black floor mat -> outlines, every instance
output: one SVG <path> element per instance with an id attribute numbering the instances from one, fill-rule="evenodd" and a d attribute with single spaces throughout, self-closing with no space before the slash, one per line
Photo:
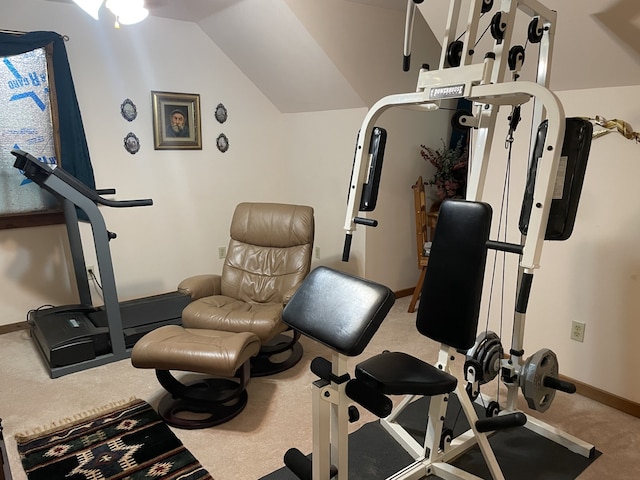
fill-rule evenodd
<path id="1" fill-rule="evenodd" d="M 601 454 L 595 450 L 591 459 L 572 452 L 566 448 L 523 427 L 519 427 L 497 432 L 490 437 L 490 442 L 506 480 L 573 480 L 582 472 Z M 370 422 L 349 436 L 349 480 L 382 480 L 393 474 L 413 461 L 410 455 L 380 426 L 379 422 Z M 398 422 L 421 443 L 424 436 L 429 399 L 424 397 L 408 406 L 398 418 Z M 476 445 L 459 457 L 453 464 L 469 472 L 488 480 L 491 478 L 479 449 Z M 452 394 L 444 426 L 452 429 L 455 436 L 469 428 L 456 398 Z M 297 478 L 286 466 L 260 479 L 261 480 L 297 480 Z M 477 406 L 479 417 L 484 416 L 482 407 Z M 428 479 L 438 479 L 439 477 L 432 476 Z"/>

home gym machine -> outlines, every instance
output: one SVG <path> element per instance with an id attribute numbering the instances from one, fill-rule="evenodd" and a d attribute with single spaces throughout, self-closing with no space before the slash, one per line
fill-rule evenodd
<path id="1" fill-rule="evenodd" d="M 371 168 L 370 144 L 377 119 L 388 109 L 396 107 L 435 111 L 447 100 L 466 99 L 473 103 L 472 111 L 458 111 L 451 117 L 454 128 L 468 129 L 471 134 L 469 170 L 466 199 L 472 202 L 488 202 L 486 189 L 489 167 L 499 155 L 491 154 L 498 113 L 505 106 L 511 109 L 505 146 L 509 152 L 508 173 L 514 132 L 521 118 L 521 107 L 531 102 L 532 117 L 527 176 L 518 228 L 520 243 L 488 239 L 485 244 L 488 249 L 518 256 L 516 295 L 510 348 L 506 356 L 497 334 L 486 330 L 478 334 L 474 345 L 462 353 L 465 359 L 463 371 L 466 384 L 461 402 L 471 401 L 486 408 L 486 414 L 497 419 L 454 438 L 451 431 L 434 431 L 431 426 L 445 411 L 442 403 L 429 413 L 428 442 L 421 444 L 397 423 L 398 416 L 417 396 L 409 395 L 391 412 L 383 399 L 372 397 L 367 408 L 380 417 L 382 425 L 416 462 L 389 478 L 396 480 L 418 479 L 436 474 L 447 479 L 479 479 L 447 464 L 473 446 L 479 445 L 493 480 L 504 479 L 484 432 L 520 425 L 589 459 L 595 454 L 594 446 L 522 413 L 516 405 L 521 390 L 529 408 L 541 412 L 548 410 L 557 390 L 574 393 L 576 386 L 560 379 L 557 357 L 550 349 L 542 349 L 525 359 L 524 340 L 525 318 L 535 270 L 539 268 L 544 240 L 567 240 L 573 228 L 590 146 L 592 127 L 587 120 L 566 118 L 561 102 L 548 86 L 557 13 L 536 0 L 501 0 L 487 27 L 493 38 L 492 46 L 480 61 L 477 47 L 484 34 L 478 35 L 480 23 L 494 7 L 493 0 L 470 0 L 465 32 L 457 38 L 456 30 L 461 17 L 461 0 L 450 0 L 439 68 L 431 71 L 425 64 L 419 71 L 416 92 L 389 95 L 376 102 L 366 114 L 358 135 L 346 210 L 343 261 L 348 261 L 352 237 L 358 225 L 378 226 L 377 220 L 358 214 L 374 210 L 362 208 L 366 186 L 379 183 L 380 170 Z M 314 395 L 314 423 L 313 466 L 306 464 L 300 452 L 288 451 L 285 461 L 299 477 L 308 480 L 347 479 L 347 424 L 352 415 L 344 404 L 352 400 L 364 405 L 366 401 L 361 394 L 350 395 L 345 386 L 350 377 L 343 352 L 331 345 L 338 353 L 320 369 L 313 370 L 320 378 L 317 383 L 319 395 Z M 526 45 L 538 44 L 539 54 L 534 81 L 523 80 L 521 76 L 526 47 L 511 44 L 517 14 L 529 19 Z M 486 406 L 489 397 L 480 393 L 480 386 L 499 376 L 507 391 L 505 406 L 493 401 Z M 405 31 L 404 70 L 409 70 L 410 42 L 415 12 L 422 0 L 408 0 Z M 437 366 L 447 372 L 457 351 L 448 351 L 449 357 L 441 350 Z M 432 461 L 434 447 L 438 452 L 438 469 Z M 474 414 L 464 409 L 468 419 Z"/>
<path id="2" fill-rule="evenodd" d="M 160 326 L 170 324 L 181 324 L 181 311 L 189 302 L 189 297 L 176 292 L 172 292 L 119 303 L 117 294 L 109 243 L 117 235 L 108 231 L 98 205 L 113 207 L 135 207 L 152 205 L 152 200 L 148 199 L 120 201 L 105 199 L 101 195 L 114 194 L 114 189 L 94 190 L 88 187 L 58 166 L 42 163 L 30 154 L 20 150 L 12 150 L 12 154 L 16 157 L 14 167 L 22 171 L 25 176 L 56 197 L 62 204 L 78 291 L 80 304 L 54 307 L 43 307 L 29 311 L 28 318 L 32 337 L 48 368 L 51 378 L 57 377 L 127 358 L 134 343 L 146 333 Z M 93 307 L 79 228 L 77 208 L 83 211 L 91 225 L 104 303 L 101 307 Z"/>

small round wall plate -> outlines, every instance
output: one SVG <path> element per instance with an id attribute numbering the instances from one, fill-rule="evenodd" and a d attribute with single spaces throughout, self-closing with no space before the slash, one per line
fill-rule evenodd
<path id="1" fill-rule="evenodd" d="M 227 151 L 229 147 L 229 141 L 225 134 L 221 133 L 217 138 L 216 143 L 218 149 L 223 153 Z"/>
<path id="2" fill-rule="evenodd" d="M 124 139 L 124 146 L 127 151 L 131 154 L 135 154 L 139 151 L 140 147 L 140 143 L 138 137 L 134 133 L 130 132 Z"/>
<path id="3" fill-rule="evenodd" d="M 125 99 L 121 105 L 121 114 L 126 120 L 130 122 L 134 120 L 137 116 L 137 109 L 135 105 L 129 98 Z"/>
<path id="4" fill-rule="evenodd" d="M 221 103 L 217 105 L 215 112 L 215 116 L 216 120 L 220 123 L 224 123 L 227 120 L 228 116 L 228 112 L 225 106 Z"/>

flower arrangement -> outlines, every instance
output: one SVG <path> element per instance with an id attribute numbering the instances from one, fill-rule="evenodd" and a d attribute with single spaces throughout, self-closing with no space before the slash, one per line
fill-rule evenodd
<path id="1" fill-rule="evenodd" d="M 431 163 L 436 169 L 434 176 L 430 180 L 424 183 L 435 187 L 437 196 L 440 201 L 450 198 L 464 198 L 466 193 L 467 168 L 468 164 L 468 150 L 461 139 L 454 148 L 447 147 L 443 139 L 441 148 L 435 149 L 422 145 L 420 153 L 423 159 Z"/>

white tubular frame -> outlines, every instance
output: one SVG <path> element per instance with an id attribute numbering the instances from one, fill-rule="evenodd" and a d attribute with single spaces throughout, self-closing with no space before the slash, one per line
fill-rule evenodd
<path id="1" fill-rule="evenodd" d="M 461 0 L 451 0 L 439 71 L 420 70 L 416 92 L 386 96 L 375 103 L 364 118 L 360 131 L 352 171 L 344 228 L 348 239 L 355 232 L 362 189 L 369 166 L 368 149 L 374 124 L 382 113 L 392 107 L 411 106 L 433 111 L 438 109 L 443 98 L 465 98 L 474 102 L 474 113 L 467 123 L 474 126 L 466 199 L 479 201 L 483 199 L 497 115 L 502 106 L 519 106 L 534 99 L 530 151 L 534 148 L 538 125 L 546 118 L 548 127 L 542 156 L 538 162 L 528 233 L 523 242 L 519 265 L 519 275 L 531 275 L 539 266 L 565 130 L 565 113 L 557 96 L 547 88 L 555 33 L 556 13 L 535 0 L 501 0 L 502 18 L 506 24 L 503 41 L 494 43 L 493 51 L 486 55 L 481 63 L 472 63 L 476 41 L 483 0 L 473 0 L 469 12 L 460 67 L 446 67 L 446 49 L 455 38 Z M 456 393 L 472 426 L 471 430 L 456 439 L 445 452 L 438 452 L 438 442 L 442 425 L 429 427 L 425 445 L 420 445 L 396 421 L 399 414 L 414 398 L 409 396 L 385 419 L 381 420 L 382 425 L 415 458 L 416 462 L 389 478 L 395 480 L 415 479 L 434 474 L 446 479 L 470 480 L 478 478 L 445 463 L 478 442 L 494 480 L 503 478 L 485 434 L 477 433 L 474 423 L 475 412 L 464 388 L 457 388 Z M 517 10 L 533 18 L 537 17 L 543 32 L 535 82 L 518 80 L 515 71 L 512 80 L 506 81 L 508 56 Z M 537 420 L 529 418 L 526 427 L 586 457 L 593 455 L 594 447 Z M 519 376 L 523 363 L 522 356 L 512 354 L 509 365 L 516 379 L 514 383 L 508 384 L 507 406 L 501 413 L 513 413 L 516 409 Z M 511 352 L 523 351 L 525 313 L 515 311 Z M 433 397 L 429 416 L 429 425 L 442 408 L 443 398 Z M 449 361 L 441 357 L 439 362 L 449 368 Z M 327 478 L 314 476 L 314 480 L 323 480 Z M 429 448 L 431 456 L 425 457 Z"/>
<path id="2" fill-rule="evenodd" d="M 423 446 L 415 441 L 395 420 L 399 412 L 407 406 L 415 397 L 407 396 L 387 419 L 381 420 L 381 424 L 414 458 L 414 462 L 387 478 L 387 480 L 417 480 L 429 475 L 436 475 L 446 480 L 482 480 L 481 478 L 451 465 L 448 463 L 465 452 L 474 445 L 478 445 L 491 475 L 493 480 L 505 480 L 488 440 L 488 435 L 477 431 L 475 424 L 478 419 L 476 412 L 471 401 L 462 387 L 458 384 L 455 393 L 459 400 L 463 411 L 471 427 L 469 431 L 455 438 L 450 445 L 444 445 L 444 449 L 440 449 L 440 441 L 443 429 L 443 423 L 447 408 L 449 395 L 442 395 L 431 397 L 429 407 L 427 428 Z M 438 366 L 448 373 L 452 373 L 457 353 L 455 349 L 441 344 Z"/>
<path id="3" fill-rule="evenodd" d="M 533 269 L 538 268 L 561 150 L 564 135 L 565 123 L 564 111 L 560 102 L 554 93 L 536 83 L 522 81 L 497 84 L 481 84 L 481 77 L 476 84 L 472 81 L 460 85 L 468 93 L 465 97 L 488 106 L 521 105 L 535 97 L 543 105 L 547 112 L 548 128 L 544 151 L 539 163 L 533 200 L 533 206 L 521 264 L 530 274 Z M 362 187 L 368 166 L 363 156 L 369 151 L 363 147 L 369 144 L 374 123 L 385 110 L 394 106 L 410 106 L 421 105 L 432 111 L 439 107 L 429 96 L 431 92 L 440 88 L 441 83 L 425 87 L 425 91 L 387 96 L 377 102 L 367 114 L 359 137 L 350 188 L 345 225 L 345 229 L 349 234 L 356 230 L 355 219 L 357 215 L 358 201 L 362 192 Z M 472 161 L 469 178 L 467 200 L 481 200 L 489 161 L 489 149 L 487 148 L 481 161 Z M 480 140 L 484 142 L 489 140 L 489 135 L 480 135 Z M 470 68 L 473 74 L 477 69 L 473 66 L 460 68 Z M 495 125 L 495 112 L 491 123 Z M 491 62 L 482 63 L 483 67 Z"/>
<path id="4" fill-rule="evenodd" d="M 350 401 L 345 392 L 346 382 L 340 384 L 320 379 L 314 382 L 312 395 L 313 425 L 312 479 L 335 480 L 348 480 L 348 406 Z M 332 355 L 332 374 L 337 378 L 347 376 L 347 360 L 345 356 L 334 351 Z M 331 477 L 330 472 L 332 465 L 338 468 L 338 473 L 335 477 Z"/>

